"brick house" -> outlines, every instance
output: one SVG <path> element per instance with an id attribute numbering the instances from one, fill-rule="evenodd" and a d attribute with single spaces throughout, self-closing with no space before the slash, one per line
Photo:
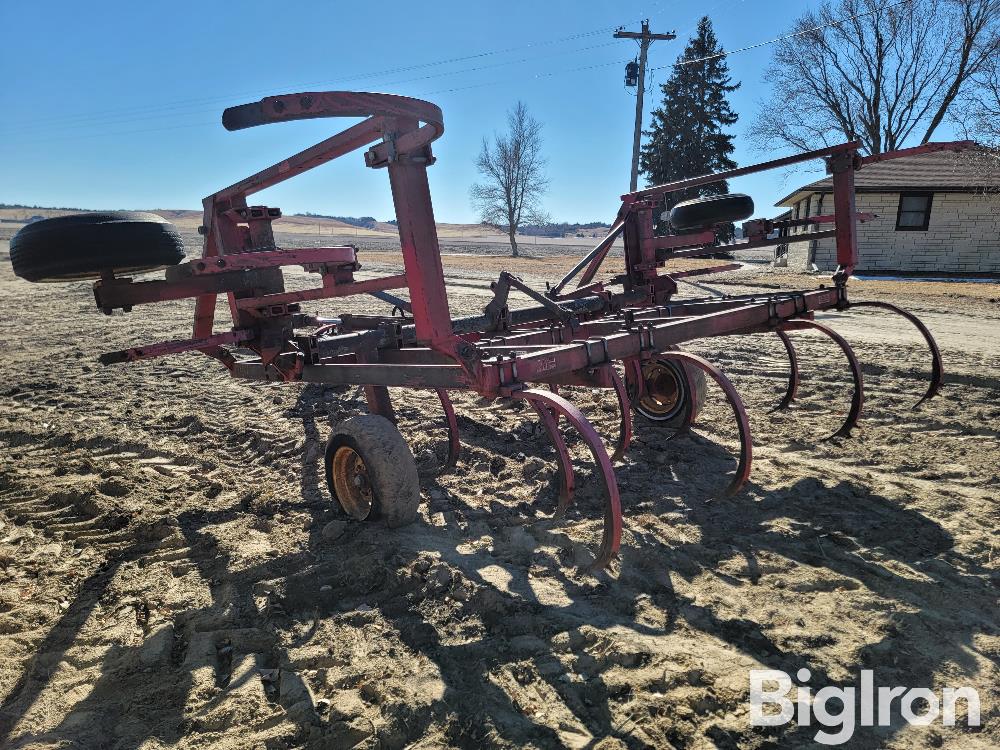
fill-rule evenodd
<path id="1" fill-rule="evenodd" d="M 926 274 L 1000 274 L 1000 156 L 984 149 L 956 153 L 948 151 L 912 156 L 869 165 L 856 173 L 856 210 L 878 215 L 874 220 L 859 225 L 859 272 L 896 272 Z M 790 242 L 778 251 L 775 262 L 793 269 L 831 271 L 837 267 L 834 240 Z M 794 218 L 833 213 L 832 178 L 828 177 L 795 190 L 775 205 L 789 209 L 782 217 Z M 789 239 L 825 228 L 801 227 L 789 231 Z"/>

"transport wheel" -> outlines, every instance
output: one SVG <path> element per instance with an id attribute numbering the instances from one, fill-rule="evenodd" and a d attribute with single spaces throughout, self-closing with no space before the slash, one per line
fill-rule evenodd
<path id="1" fill-rule="evenodd" d="M 650 360 L 642 365 L 642 374 L 644 382 L 644 395 L 634 405 L 635 410 L 646 418 L 669 427 L 679 428 L 685 424 L 689 412 L 693 409 L 692 421 L 704 405 L 706 396 L 706 380 L 704 372 L 671 360 Z M 690 375 L 694 393 L 690 393 L 685 371 Z"/>
<path id="2" fill-rule="evenodd" d="M 669 215 L 669 222 L 673 229 L 681 231 L 706 228 L 718 224 L 739 221 L 747 218 L 753 214 L 754 206 L 752 198 L 744 194 L 726 194 L 728 195 L 709 196 L 693 199 L 679 203 L 672 208 Z"/>
<path id="3" fill-rule="evenodd" d="M 177 264 L 184 260 L 183 240 L 172 225 L 156 214 L 141 212 L 93 212 L 62 216 L 38 221 L 26 226 L 16 233 L 10 242 L 10 259 L 16 275 L 32 282 L 54 282 L 96 278 L 106 271 L 129 273 L 149 271 Z"/>
<path id="4" fill-rule="evenodd" d="M 416 462 L 408 445 L 398 429 L 386 418 L 376 415 L 361 415 L 347 420 L 335 427 L 328 441 L 325 456 L 325 470 L 328 487 L 346 514 L 358 520 L 382 518 L 389 527 L 404 526 L 416 520 L 420 497 Z"/>

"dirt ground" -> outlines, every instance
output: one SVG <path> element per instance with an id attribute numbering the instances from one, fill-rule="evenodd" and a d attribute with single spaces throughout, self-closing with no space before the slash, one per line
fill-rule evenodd
<path id="1" fill-rule="evenodd" d="M 811 670 L 810 686 L 857 685 L 860 669 L 874 669 L 876 685 L 917 687 L 974 686 L 982 699 L 982 727 L 968 729 L 961 706 L 957 726 L 908 726 L 896 712 L 890 725 L 857 729 L 847 748 L 1000 747 L 1000 511 L 1000 289 L 997 285 L 855 281 L 854 298 L 887 298 L 923 316 L 940 341 L 947 373 L 943 396 L 910 410 L 925 387 L 930 358 L 915 331 L 900 319 L 865 311 L 822 315 L 852 342 L 864 366 L 866 401 L 862 428 L 850 439 L 826 440 L 850 404 L 850 379 L 842 356 L 830 340 L 796 333 L 804 378 L 795 409 L 771 414 L 784 388 L 788 368 L 779 340 L 764 336 L 705 340 L 689 347 L 723 366 L 748 404 L 755 441 L 754 471 L 746 490 L 729 500 L 716 497 L 734 463 L 735 428 L 723 400 L 711 397 L 692 436 L 667 442 L 671 432 L 637 420 L 637 442 L 617 469 L 626 522 L 620 559 L 599 575 L 580 571 L 600 535 L 601 496 L 582 442 L 567 436 L 577 467 L 577 501 L 565 519 L 551 519 L 557 492 L 553 453 L 529 409 L 455 393 L 464 453 L 454 472 L 439 474 L 446 436 L 434 394 L 392 389 L 403 432 L 419 461 L 422 501 L 419 522 L 398 530 L 347 520 L 331 502 L 322 479 L 322 449 L 331 424 L 365 410 L 358 388 L 263 385 L 234 380 L 211 359 L 192 354 L 105 369 L 95 361 L 100 352 L 190 335 L 191 305 L 172 302 L 106 318 L 94 310 L 89 284 L 33 285 L 14 278 L 0 240 L 0 362 L 0 748 L 430 748 L 434 747 L 711 748 L 814 747 L 815 727 L 751 728 L 747 701 L 749 669 Z M 504 261 L 445 248 L 453 315 L 482 311 L 488 278 L 505 265 L 534 283 L 556 279 L 573 257 Z M 819 281 L 754 266 L 704 282 L 720 291 L 814 287 Z M 567 389 L 606 437 L 615 435 L 617 412 L 610 393 Z M 399 264 L 392 247 L 362 248 L 367 273 Z M 372 300 L 346 309 L 385 313 L 385 304 Z"/>

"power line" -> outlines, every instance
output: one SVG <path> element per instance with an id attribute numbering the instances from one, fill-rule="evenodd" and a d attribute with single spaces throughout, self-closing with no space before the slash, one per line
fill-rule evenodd
<path id="1" fill-rule="evenodd" d="M 531 78 L 535 80 L 576 72 L 614 66 L 620 66 L 626 63 L 625 58 L 614 61 L 583 66 L 567 69 L 534 74 Z M 425 96 L 458 92 L 492 86 L 502 85 L 509 82 L 509 79 L 499 80 L 494 80 L 461 86 L 422 92 L 416 95 Z M 728 5 L 734 0 L 720 0 L 707 8 L 712 10 L 723 4 Z M 692 31 L 697 25 L 691 25 L 684 33 Z M 649 72 L 656 68 L 648 68 Z"/>
<path id="2" fill-rule="evenodd" d="M 202 127 L 211 127 L 219 124 L 217 118 L 208 121 L 147 129 L 83 134 L 76 133 L 64 136 L 58 135 L 53 137 L 27 141 L 18 141 L 19 145 L 54 142 L 87 137 L 96 137 L 167 131 L 177 128 Z M 531 76 L 532 79 L 540 79 L 582 71 L 613 66 L 620 66 L 624 63 L 623 59 L 560 70 L 537 73 Z M 468 85 L 423 92 L 418 96 L 429 96 L 439 94 L 456 92 L 491 86 L 501 85 L 507 81 L 493 80 Z M 617 46 L 613 41 L 599 46 Z M 204 112 L 217 113 L 215 108 Z"/>
<path id="3" fill-rule="evenodd" d="M 9 136 L 25 132 L 37 133 L 39 128 L 59 130 L 97 127 L 191 115 L 213 114 L 218 111 L 217 107 L 199 108 L 205 105 L 230 102 L 235 98 L 274 93 L 277 87 L 206 97 L 176 100 L 170 102 L 106 109 L 99 112 L 87 112 L 38 118 L 34 120 L 9 123 L 12 127 L 0 128 L 0 135 Z M 603 34 L 616 27 L 608 26 L 569 35 L 555 39 L 545 39 L 530 43 L 434 61 L 318 81 L 304 82 L 282 87 L 286 90 L 336 83 L 375 79 L 394 74 L 505 54 L 515 51 L 553 45 Z M 530 62 L 532 58 L 523 58 L 518 60 L 510 61 L 468 69 L 450 71 L 380 84 L 388 86 L 469 72 L 474 72 L 507 65 Z M 608 45 L 595 45 L 556 54 L 573 54 Z M 446 92 L 476 88 L 487 83 L 441 90 Z M 585 66 L 561 72 L 572 72 L 601 66 Z M 663 11 L 658 0 L 651 16 Z M 548 77 L 553 74 L 535 74 L 535 78 Z M 73 136 L 80 137 L 85 135 L 75 131 Z M 145 132 L 170 128 L 155 128 Z"/>
<path id="4" fill-rule="evenodd" d="M 867 13 L 859 14 L 801 31 L 744 47 L 697 59 L 679 61 L 670 65 L 648 67 L 648 72 L 709 60 L 751 50 L 770 45 L 782 40 L 792 38 L 825 28 L 842 24 L 851 20 L 869 15 L 913 2 L 913 0 L 901 0 L 899 2 L 891 4 Z M 537 79 L 598 68 L 624 64 L 627 60 L 620 60 L 611 62 L 585 66 L 547 73 L 535 74 L 532 78 Z M 459 87 L 429 91 L 422 95 L 430 95 L 456 92 L 489 86 L 501 85 L 510 81 L 500 80 L 495 80 Z"/>
<path id="5" fill-rule="evenodd" d="M 482 71 L 512 65 L 522 64 L 564 55 L 572 55 L 605 47 L 615 46 L 615 42 L 606 42 L 568 50 L 564 50 L 546 55 L 531 56 L 474 67 L 436 73 L 388 82 L 380 85 L 391 86 L 419 81 Z M 81 127 L 93 127 L 167 118 L 199 114 L 218 114 L 218 107 L 195 109 L 177 106 L 171 108 L 182 110 L 169 115 L 158 113 L 150 113 L 131 115 L 124 117 L 115 117 L 101 116 L 86 123 L 55 123 L 42 129 L 59 131 L 69 129 L 75 130 Z M 23 125 L 20 129 L 3 131 L 5 136 L 25 132 L 35 133 L 40 128 Z"/>
<path id="6" fill-rule="evenodd" d="M 127 117 L 181 109 L 213 103 L 230 101 L 235 98 L 273 93 L 278 87 L 271 87 L 216 96 L 179 100 L 158 104 L 142 105 L 67 115 L 60 115 L 13 123 L 17 127 L 33 128 L 46 123 L 67 124 L 92 124 L 125 121 Z M 584 38 L 601 35 L 614 28 L 609 26 L 590 31 L 577 33 L 554 39 L 547 39 L 520 45 L 434 61 L 329 79 L 292 84 L 281 88 L 285 90 L 302 89 L 313 86 L 381 78 L 389 75 L 479 59 L 527 49 L 553 45 Z M 451 71 L 439 75 L 448 75 L 464 71 Z M 13 132 L 6 129 L 0 132 L 8 133 Z M 500 64 L 516 64 L 521 61 Z"/>
<path id="7" fill-rule="evenodd" d="M 338 82 L 379 76 L 501 54 L 516 50 L 549 45 L 604 33 L 617 27 L 604 27 L 603 29 L 575 34 L 555 40 L 545 40 L 524 45 L 432 62 L 341 78 Z M 696 63 L 748 51 L 800 36 L 910 3 L 914 0 L 902 0 L 875 10 L 851 16 L 787 35 L 705 57 L 691 60 L 680 60 L 673 64 L 648 68 L 648 72 Z M 112 117 L 114 109 L 101 114 L 69 116 L 103 120 L 75 125 L 66 124 L 70 127 L 101 126 L 159 118 L 159 114 L 147 114 L 121 118 Z M 391 85 L 495 68 L 510 64 L 521 64 L 540 58 L 523 58 L 464 70 L 448 71 L 386 84 Z M 106 133 L 82 134 L 74 131 L 73 138 L 166 131 L 174 129 L 215 125 L 216 120 L 203 123 L 181 124 L 145 129 Z M 535 80 L 605 67 L 623 65 L 624 60 L 606 62 L 535 74 L 531 78 Z M 490 81 L 429 91 L 422 95 L 451 93 L 507 83 L 511 79 Z M 193 103 L 207 104 L 211 102 L 228 101 L 237 96 L 272 92 L 273 88 L 218 97 L 187 100 L 188 108 Z M 184 109 L 185 101 L 180 101 L 161 105 L 129 108 L 135 112 L 146 112 Z M 217 113 L 217 108 L 175 113 L 167 117 L 212 113 Z M 614 44 L 608 43 L 558 53 L 552 56 L 575 53 Z M 58 141 L 65 138 L 55 137 L 25 143 Z M 299 85 L 304 86 L 331 82 L 329 80 Z M 66 120 L 62 117 L 49 119 Z M 6 136 L 11 131 L 3 131 Z"/>
<path id="8" fill-rule="evenodd" d="M 168 131 L 198 127 L 201 128 L 219 125 L 217 120 L 183 124 L 175 124 L 161 127 L 122 131 L 104 131 L 80 134 L 74 134 L 71 140 L 106 137 Z M 41 144 L 65 141 L 70 138 L 66 136 L 55 136 L 53 137 L 20 142 L 21 145 Z"/>
<path id="9" fill-rule="evenodd" d="M 595 64 L 557 71 L 551 71 L 544 73 L 537 73 L 530 77 L 533 79 L 539 79 L 581 71 L 612 66 L 620 66 L 626 61 L 622 60 L 617 60 L 609 62 Z M 420 96 L 427 96 L 445 93 L 450 93 L 484 87 L 501 85 L 510 81 L 509 80 L 496 80 L 484 82 L 459 87 L 423 92 Z"/>
<path id="10" fill-rule="evenodd" d="M 851 16 L 798 32 L 757 43 L 744 47 L 701 58 L 679 61 L 670 65 L 657 66 L 647 68 L 647 72 L 700 62 L 751 50 L 770 45 L 786 39 L 792 38 L 826 28 L 839 25 L 849 21 L 913 2 L 913 0 L 900 0 L 900 1 L 869 12 Z M 533 75 L 532 79 L 538 79 L 575 72 L 613 66 L 620 66 L 628 60 L 618 60 L 610 62 L 572 68 L 559 71 L 553 71 Z M 507 83 L 509 80 L 496 80 L 457 87 L 426 92 L 421 95 L 430 95 L 455 92 Z"/>
<path id="11" fill-rule="evenodd" d="M 737 49 L 722 52 L 701 58 L 686 60 L 679 60 L 671 65 L 659 66 L 649 69 L 654 70 L 683 66 L 729 56 L 738 53 L 748 51 L 770 45 L 778 42 L 812 33 L 823 29 L 840 25 L 849 21 L 868 16 L 903 5 L 913 2 L 913 0 L 902 0 L 898 2 L 883 6 L 872 11 L 857 14 L 841 19 L 790 34 L 782 36 Z"/>

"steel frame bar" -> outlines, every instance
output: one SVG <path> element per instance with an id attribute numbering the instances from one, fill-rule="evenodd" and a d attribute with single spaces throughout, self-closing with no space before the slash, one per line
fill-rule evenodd
<path id="1" fill-rule="evenodd" d="M 860 146 L 860 142 L 855 141 L 815 150 L 714 174 L 684 179 L 651 187 L 635 192 L 622 195 L 622 201 L 636 201 L 658 197 L 666 193 L 732 179 L 737 177 L 778 168 L 816 159 L 829 157 L 842 152 L 856 151 Z"/>
<path id="2" fill-rule="evenodd" d="M 107 311 L 120 308 L 130 308 L 137 305 L 211 295 L 213 311 L 215 293 L 235 291 L 251 291 L 266 283 L 270 268 L 232 271 L 190 278 L 180 282 L 174 282 L 157 280 L 132 283 L 130 279 L 115 279 L 111 282 L 101 279 L 94 284 L 95 299 L 98 307 Z M 205 338 L 209 334 L 201 335 L 196 329 L 194 338 Z"/>
<path id="3" fill-rule="evenodd" d="M 426 164 L 402 160 L 389 163 L 388 169 L 404 263 L 406 280 L 409 289 L 417 341 L 443 351 L 450 351 L 453 334 L 443 270 L 426 171 Z"/>
<path id="4" fill-rule="evenodd" d="M 408 280 L 405 274 L 339 284 L 331 283 L 319 288 L 262 295 L 238 300 L 236 305 L 241 309 L 256 309 L 276 305 L 284 305 L 301 302 L 362 294 L 383 290 L 406 288 Z"/>
<path id="5" fill-rule="evenodd" d="M 354 265 L 356 261 L 356 250 L 352 247 L 344 247 L 278 249 L 271 251 L 260 251 L 217 258 L 213 260 L 204 258 L 169 267 L 165 271 L 166 281 L 181 281 L 187 278 L 238 270 L 269 268 L 277 266 L 323 264 Z"/>
<path id="6" fill-rule="evenodd" d="M 333 385 L 370 385 L 392 387 L 405 387 L 454 390 L 471 390 L 470 385 L 462 368 L 456 365 L 410 365 L 374 364 L 345 364 L 330 365 L 304 365 L 296 379 L 306 382 L 323 383 Z M 278 381 L 286 379 L 281 372 L 270 369 L 258 360 L 236 362 L 233 367 L 234 376 L 252 380 Z"/>
<path id="7" fill-rule="evenodd" d="M 558 296 L 562 289 L 579 274 L 582 270 L 587 269 L 577 287 L 582 287 L 591 281 L 619 235 L 622 231 L 624 226 L 624 218 L 620 215 L 613 223 L 607 234 L 598 245 L 571 269 L 562 280 L 553 287 L 550 293 L 554 296 Z"/>
<path id="8" fill-rule="evenodd" d="M 903 158 L 916 155 L 946 151 L 959 152 L 977 148 L 978 144 L 970 139 L 950 142 L 934 143 L 927 143 L 914 147 L 865 156 L 861 160 L 861 165 L 866 165 L 894 159 Z"/>
<path id="9" fill-rule="evenodd" d="M 381 136 L 381 122 L 376 118 L 370 118 L 362 122 L 255 174 L 229 186 L 211 196 L 215 205 L 222 206 L 236 196 L 243 197 L 258 192 L 353 151 L 374 141 Z"/>
<path id="10" fill-rule="evenodd" d="M 656 256 L 658 262 L 664 262 L 675 258 L 704 256 L 724 251 L 728 252 L 778 246 L 795 240 L 788 237 L 778 237 L 770 239 L 754 240 L 727 245 L 710 244 L 672 249 L 657 250 Z M 801 241 L 809 241 L 833 238 L 837 236 L 836 230 L 826 230 L 802 235 Z"/>
<path id="11" fill-rule="evenodd" d="M 821 289 L 803 294 L 800 299 L 747 305 L 695 317 L 642 327 L 635 331 L 626 331 L 602 337 L 599 356 L 604 357 L 595 361 L 594 347 L 586 342 L 574 343 L 539 352 L 528 353 L 517 360 L 517 377 L 523 381 L 537 381 L 558 373 L 590 367 L 607 362 L 638 356 L 644 352 L 663 352 L 674 346 L 693 339 L 738 332 L 767 324 L 773 320 L 781 320 L 799 316 L 803 313 L 837 306 L 839 293 L 836 289 Z M 501 380 L 502 385 L 510 384 Z"/>
<path id="12" fill-rule="evenodd" d="M 189 339 L 170 341 L 139 347 L 135 347 L 124 350 L 103 355 L 99 358 L 102 364 L 109 364 L 128 361 L 135 361 L 190 351 L 203 351 L 215 349 L 224 345 L 233 345 L 248 341 L 255 337 L 255 332 L 247 329 L 236 329 L 232 331 L 198 339 Z"/>

